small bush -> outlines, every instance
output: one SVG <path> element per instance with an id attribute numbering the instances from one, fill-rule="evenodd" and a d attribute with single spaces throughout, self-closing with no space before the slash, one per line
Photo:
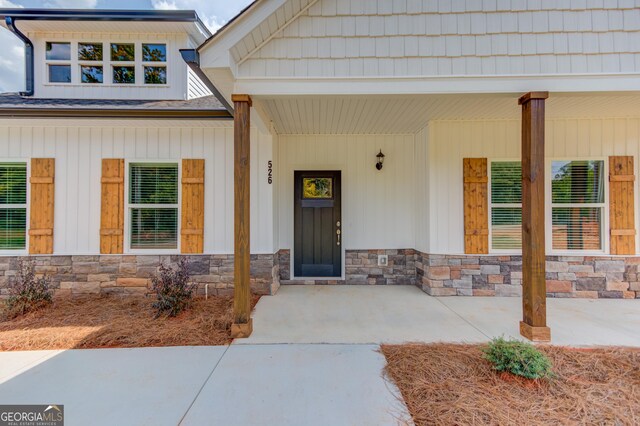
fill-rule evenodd
<path id="1" fill-rule="evenodd" d="M 159 275 L 152 278 L 152 287 L 157 299 L 152 305 L 157 310 L 156 318 L 164 314 L 174 317 L 189 307 L 195 291 L 197 287 L 195 284 L 190 283 L 190 276 L 186 259 L 182 258 L 178 263 L 175 269 L 169 266 L 162 264 L 159 269 Z"/>
<path id="2" fill-rule="evenodd" d="M 12 319 L 16 317 L 39 309 L 51 303 L 53 296 L 53 291 L 51 287 L 50 279 L 46 274 L 37 278 L 35 271 L 35 263 L 30 260 L 19 259 L 15 280 L 10 282 L 8 286 L 9 296 L 6 300 L 6 308 L 3 316 L 7 319 Z"/>
<path id="3" fill-rule="evenodd" d="M 485 359 L 492 363 L 495 370 L 500 371 L 506 371 L 516 375 L 531 379 L 538 379 L 551 377 L 551 361 L 547 357 L 531 344 L 515 340 L 506 340 L 502 337 L 493 339 L 483 351 Z"/>

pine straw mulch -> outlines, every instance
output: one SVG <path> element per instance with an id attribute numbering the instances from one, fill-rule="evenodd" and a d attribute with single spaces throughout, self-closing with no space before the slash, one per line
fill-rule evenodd
<path id="1" fill-rule="evenodd" d="M 154 318 L 155 312 L 151 305 L 154 299 L 133 297 L 127 298 L 115 296 L 94 296 L 83 298 L 56 298 L 52 304 L 44 308 L 9 321 L 0 322 L 0 351 L 60 349 L 71 349 L 179 346 L 222 345 L 231 343 L 230 332 L 233 298 L 217 296 L 205 299 L 201 297 L 195 298 L 190 309 L 173 318 L 164 317 Z M 253 296 L 252 307 L 258 302 L 260 296 Z"/>
<path id="2" fill-rule="evenodd" d="M 416 425 L 528 425 L 583 424 L 640 425 L 640 350 L 616 348 L 604 349 L 575 349 L 545 346 L 540 348 L 552 361 L 555 378 L 545 381 L 532 381 L 504 373 L 496 373 L 482 356 L 481 345 L 427 344 L 408 344 L 404 345 L 383 345 L 381 349 L 387 360 L 386 373 L 398 386 Z"/>

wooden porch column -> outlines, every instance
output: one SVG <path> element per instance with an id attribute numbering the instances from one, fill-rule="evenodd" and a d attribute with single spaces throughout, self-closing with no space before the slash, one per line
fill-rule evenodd
<path id="1" fill-rule="evenodd" d="M 545 243 L 545 212 L 544 177 L 545 167 L 544 162 L 545 100 L 548 96 L 548 92 L 531 92 L 522 96 L 518 102 L 522 107 L 522 242 L 523 265 L 522 290 L 523 319 L 520 323 L 520 333 L 531 341 L 550 341 L 550 331 L 546 323 Z"/>
<path id="2" fill-rule="evenodd" d="M 252 103 L 251 98 L 247 95 L 231 95 L 234 103 L 234 314 L 234 319 L 231 329 L 231 338 L 245 338 L 250 336 L 252 332 L 250 282 L 250 110 Z"/>

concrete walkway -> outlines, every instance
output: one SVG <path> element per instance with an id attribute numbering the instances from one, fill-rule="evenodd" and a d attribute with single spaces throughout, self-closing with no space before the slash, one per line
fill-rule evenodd
<path id="1" fill-rule="evenodd" d="M 249 339 L 237 340 L 236 344 L 290 343 L 391 343 L 416 342 L 483 342 L 498 336 L 520 338 L 518 326 L 521 316 L 521 298 L 479 297 L 430 297 L 414 286 L 282 286 L 275 297 L 262 297 L 257 306 L 254 315 L 254 332 Z M 575 346 L 615 345 L 640 347 L 640 300 L 600 299 L 562 299 L 548 298 L 548 323 L 551 329 L 553 344 Z"/>
<path id="2" fill-rule="evenodd" d="M 382 372 L 385 362 L 376 345 L 241 345 L 231 346 L 12 352 L 0 352 L 0 404 L 64 404 L 66 425 L 221 425 L 230 426 L 261 425 L 295 426 L 302 425 L 390 425 L 405 424 L 409 416 L 403 403 L 399 400 L 395 386 L 385 380 Z"/>
<path id="3" fill-rule="evenodd" d="M 252 425 L 373 425 L 395 425 L 409 423 L 409 415 L 394 386 L 384 378 L 384 357 L 377 351 L 381 342 L 423 341 L 481 342 L 498 335 L 518 337 L 520 298 L 432 298 L 414 287 L 352 287 L 282 287 L 277 296 L 261 298 L 254 314 L 254 335 L 229 346 L 14 352 L 0 352 L 0 404 L 65 404 L 66 425 Z M 549 319 L 554 343 L 565 345 L 617 345 L 640 346 L 640 300 L 585 300 L 549 299 Z"/>

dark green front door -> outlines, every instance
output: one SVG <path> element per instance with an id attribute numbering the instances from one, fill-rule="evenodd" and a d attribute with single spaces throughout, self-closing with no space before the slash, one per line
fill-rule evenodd
<path id="1" fill-rule="evenodd" d="M 341 277 L 342 264 L 341 181 L 341 171 L 296 171 L 294 175 L 295 182 L 294 215 L 294 277 Z"/>

